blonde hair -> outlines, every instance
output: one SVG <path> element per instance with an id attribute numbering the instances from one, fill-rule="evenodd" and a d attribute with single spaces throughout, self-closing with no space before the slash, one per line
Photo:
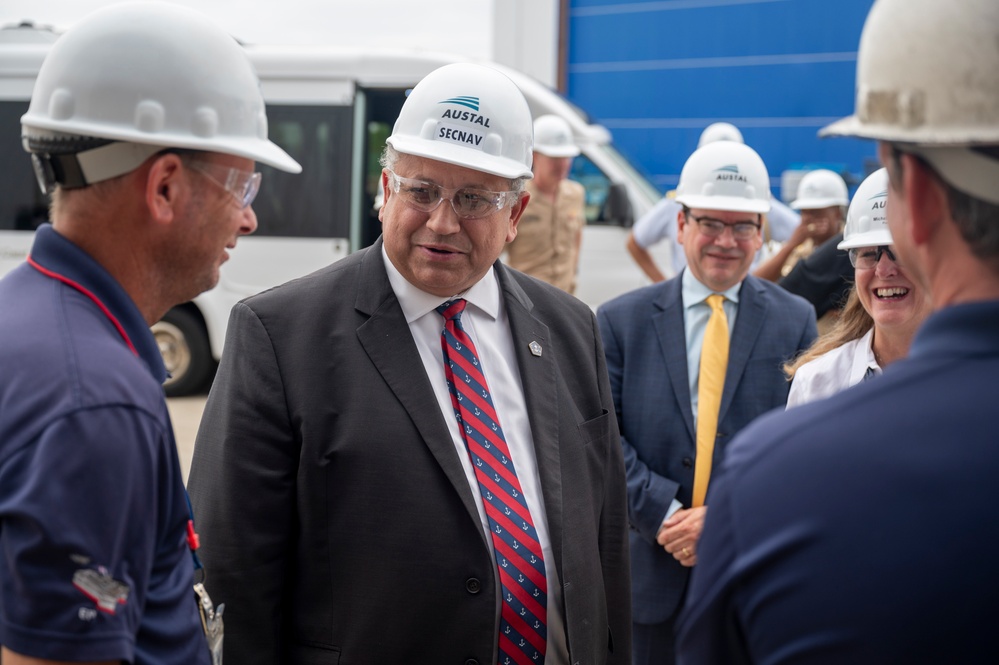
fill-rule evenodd
<path id="1" fill-rule="evenodd" d="M 850 289 L 847 301 L 834 327 L 825 334 L 817 338 L 809 348 L 783 366 L 788 381 L 792 380 L 796 372 L 802 365 L 823 355 L 828 352 L 849 342 L 860 338 L 873 328 L 874 322 L 870 314 L 866 311 L 861 303 L 854 283 Z"/>

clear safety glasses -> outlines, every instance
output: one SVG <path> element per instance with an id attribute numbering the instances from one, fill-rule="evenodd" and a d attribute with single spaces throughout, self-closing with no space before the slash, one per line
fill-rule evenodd
<path id="1" fill-rule="evenodd" d="M 207 177 L 231 194 L 244 209 L 251 205 L 259 190 L 262 177 L 261 172 L 250 172 L 192 157 L 186 156 L 183 160 L 185 165 Z"/>
<path id="2" fill-rule="evenodd" d="M 449 201 L 456 215 L 462 219 L 475 219 L 490 215 L 515 202 L 520 194 L 514 191 L 504 191 L 498 192 L 473 188 L 447 189 L 430 182 L 400 176 L 388 169 L 390 187 L 393 192 L 399 195 L 406 204 L 422 212 L 433 212 L 445 199 Z"/>
<path id="3" fill-rule="evenodd" d="M 898 260 L 893 250 L 887 245 L 869 247 L 853 248 L 848 250 L 850 261 L 855 269 L 869 270 L 875 268 L 879 262 L 882 254 L 886 254 L 891 261 L 897 265 L 901 265 Z"/>
<path id="4" fill-rule="evenodd" d="M 687 216 L 698 224 L 701 233 L 705 236 L 712 238 L 716 238 L 721 236 L 725 233 L 726 229 L 731 229 L 734 239 L 745 241 L 754 237 L 760 232 L 761 224 L 750 222 L 743 222 L 729 223 L 713 218 L 705 216 L 695 216 L 688 213 Z"/>

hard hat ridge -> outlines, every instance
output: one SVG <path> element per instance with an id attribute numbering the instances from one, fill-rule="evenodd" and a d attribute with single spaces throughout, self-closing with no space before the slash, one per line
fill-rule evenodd
<path id="1" fill-rule="evenodd" d="M 257 77 L 246 53 L 233 38 L 196 10 L 160 2 L 130 2 L 99 9 L 81 20 L 54 43 L 39 71 L 28 112 L 21 119 L 25 149 L 37 155 L 64 154 L 80 137 L 158 148 L 182 148 L 230 154 L 259 161 L 293 173 L 302 169 L 284 150 L 268 140 L 265 108 Z M 146 149 L 102 153 L 96 179 L 115 177 L 137 167 L 127 160 L 116 162 L 107 155 L 137 155 Z"/>
<path id="2" fill-rule="evenodd" d="M 684 165 L 676 191 L 676 201 L 689 208 L 758 213 L 767 213 L 771 207 L 768 172 L 764 163 L 756 151 L 744 144 L 725 140 L 712 142 L 695 150 Z"/>
<path id="3" fill-rule="evenodd" d="M 838 249 L 846 249 L 889 245 L 893 243 L 892 237 L 887 221 L 886 209 L 888 182 L 888 175 L 885 167 L 875 171 L 866 178 L 857 189 L 849 208 L 842 242 L 837 245 Z"/>
<path id="4" fill-rule="evenodd" d="M 840 175 L 828 169 L 818 169 L 806 173 L 799 183 L 796 199 L 790 203 L 790 207 L 800 210 L 805 209 L 820 209 L 835 206 L 847 206 L 849 202 L 848 189 L 846 183 Z"/>
<path id="5" fill-rule="evenodd" d="M 428 158 L 508 178 L 532 178 L 533 126 L 530 111 L 525 98 L 511 79 L 495 69 L 471 63 L 454 63 L 433 71 L 417 84 L 407 98 L 387 142 L 396 152 Z"/>

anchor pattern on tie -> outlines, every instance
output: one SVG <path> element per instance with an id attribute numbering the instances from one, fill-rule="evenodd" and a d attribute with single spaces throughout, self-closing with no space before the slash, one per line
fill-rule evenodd
<path id="1" fill-rule="evenodd" d="M 544 559 L 534 522 L 528 507 L 494 407 L 474 344 L 461 325 L 460 317 L 466 306 L 465 299 L 456 299 L 444 303 L 436 309 L 445 319 L 441 340 L 445 372 L 455 414 L 478 482 L 492 537 L 502 596 L 498 662 L 502 665 L 544 663 L 547 635 L 547 589 Z"/>

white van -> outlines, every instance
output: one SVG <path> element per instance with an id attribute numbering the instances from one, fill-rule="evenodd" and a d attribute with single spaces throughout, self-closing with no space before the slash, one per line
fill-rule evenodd
<path id="1" fill-rule="evenodd" d="M 436 67 L 466 58 L 412 50 L 305 47 L 246 46 L 258 72 L 269 118 L 270 137 L 303 165 L 303 174 L 291 175 L 259 164 L 264 175 L 261 191 L 253 206 L 260 224 L 256 234 L 240 239 L 238 248 L 223 266 L 218 287 L 172 310 L 153 328 L 172 376 L 165 387 L 169 395 L 183 395 L 204 388 L 221 356 L 229 310 L 240 299 L 317 269 L 372 243 L 381 232 L 374 206 L 380 178 L 379 156 L 409 89 Z M 506 73 L 522 89 L 534 115 L 556 114 L 568 120 L 583 151 L 574 163 L 573 176 L 587 187 L 587 227 L 584 233 L 577 296 L 594 307 L 613 296 L 647 282 L 625 251 L 626 228 L 661 197 L 655 188 L 612 147 L 608 130 L 588 122 L 583 114 L 555 92 L 521 73 L 487 62 Z M 0 30 L 0 148 L 6 175 L 0 182 L 0 277 L 23 260 L 29 251 L 33 230 L 47 219 L 47 202 L 38 190 L 29 160 L 20 145 L 20 116 L 26 111 L 37 71 L 51 40 L 51 33 L 25 26 Z"/>

